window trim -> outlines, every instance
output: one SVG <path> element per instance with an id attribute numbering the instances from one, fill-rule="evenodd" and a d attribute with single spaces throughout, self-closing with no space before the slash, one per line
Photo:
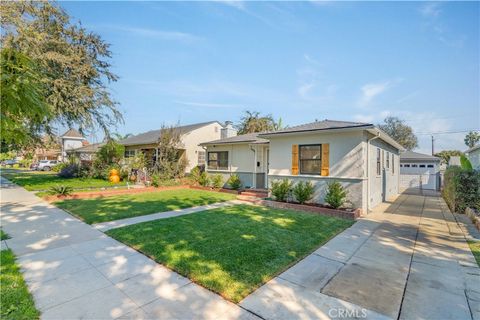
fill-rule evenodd
<path id="1" fill-rule="evenodd" d="M 206 162 L 206 166 L 208 170 L 228 170 L 229 168 L 229 151 L 208 151 L 207 154 Z M 220 167 L 220 158 L 217 154 L 217 160 L 210 160 L 210 154 L 214 154 L 213 153 L 219 154 L 220 153 L 226 153 L 227 155 L 227 162 L 225 167 Z M 210 167 L 210 163 L 211 161 L 215 161 L 217 163 L 217 167 L 215 168 Z"/>
<path id="2" fill-rule="evenodd" d="M 302 175 L 308 175 L 321 176 L 322 158 L 322 144 L 318 143 L 314 143 L 316 144 L 306 144 L 298 145 L 298 160 L 299 174 Z M 320 150 L 320 158 L 318 159 L 301 159 L 301 151 L 302 147 L 307 147 L 310 146 L 319 146 Z M 310 172 L 304 172 L 303 170 L 302 161 L 320 161 L 320 167 L 318 171 L 314 173 Z"/>
<path id="3" fill-rule="evenodd" d="M 124 153 L 124 158 L 128 158 L 135 157 L 136 155 L 136 150 L 134 149 L 132 150 L 125 150 Z M 127 157 L 127 153 L 129 154 L 133 153 L 133 155 L 128 155 Z"/>

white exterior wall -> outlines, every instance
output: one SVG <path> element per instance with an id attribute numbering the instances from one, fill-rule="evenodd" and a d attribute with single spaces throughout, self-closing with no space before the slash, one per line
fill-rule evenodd
<path id="1" fill-rule="evenodd" d="M 480 148 L 473 151 L 468 154 L 468 159 L 469 159 L 471 163 L 473 168 L 477 170 L 480 170 Z"/>
<path id="2" fill-rule="evenodd" d="M 253 174 L 254 176 L 255 154 L 251 149 L 249 144 L 245 143 L 241 144 L 236 144 L 212 146 L 207 146 L 207 152 L 206 159 L 208 162 L 208 152 L 227 151 L 228 153 L 228 169 L 224 170 L 210 170 L 206 165 L 206 171 L 211 174 L 223 174 L 225 183 L 232 173 L 238 174 L 244 187 L 254 187 L 254 181 Z"/>
<path id="3" fill-rule="evenodd" d="M 295 134 L 270 138 L 270 154 L 269 181 L 286 178 L 296 181 L 305 180 L 311 181 L 315 187 L 314 202 L 323 203 L 327 185 L 331 181 L 336 180 L 342 184 L 348 191 L 348 199 L 354 207 L 362 208 L 366 212 L 365 191 L 365 165 L 364 136 L 362 131 L 345 131 L 347 132 L 327 133 L 322 133 L 316 132 L 300 134 Z M 329 143 L 329 176 L 311 175 L 304 175 L 300 173 L 297 175 L 291 175 L 292 156 L 291 158 L 292 145 L 321 144 Z"/>
<path id="4" fill-rule="evenodd" d="M 400 165 L 399 150 L 379 139 L 375 139 L 370 142 L 369 151 L 369 209 L 371 209 L 382 202 L 397 195 L 399 192 L 399 185 Z M 381 161 L 380 162 L 380 175 L 377 175 L 377 148 L 380 148 Z M 388 169 L 386 165 L 386 160 L 387 152 L 390 152 L 390 164 Z M 394 158 L 394 168 L 392 165 L 392 153 Z M 374 136 L 367 134 L 366 139 Z"/>
<path id="5" fill-rule="evenodd" d="M 439 162 L 432 161 L 406 160 L 406 159 L 401 162 L 402 167 L 400 169 L 400 190 L 403 191 L 412 188 L 418 188 L 422 187 L 422 189 L 437 190 L 439 186 L 436 184 L 438 184 L 440 168 L 439 167 Z M 404 167 L 405 163 L 411 166 L 409 167 Z M 428 168 L 428 165 L 433 165 L 433 168 Z M 417 167 L 412 167 L 412 165 L 417 165 Z M 424 165 L 426 167 L 420 167 L 420 165 Z"/>
<path id="6" fill-rule="evenodd" d="M 199 146 L 199 144 L 210 141 L 217 140 L 221 138 L 221 132 L 222 126 L 218 123 L 213 123 L 192 131 L 182 136 L 182 141 L 184 148 L 186 151 L 186 155 L 188 162 L 186 172 L 190 172 L 194 167 L 198 165 L 198 151 L 205 151 L 204 147 Z"/>

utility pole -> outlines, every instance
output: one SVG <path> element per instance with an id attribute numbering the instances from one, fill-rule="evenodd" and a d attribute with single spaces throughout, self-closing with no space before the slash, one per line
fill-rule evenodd
<path id="1" fill-rule="evenodd" d="M 434 139 L 435 141 L 433 134 L 431 137 L 431 148 L 432 156 L 434 156 Z"/>

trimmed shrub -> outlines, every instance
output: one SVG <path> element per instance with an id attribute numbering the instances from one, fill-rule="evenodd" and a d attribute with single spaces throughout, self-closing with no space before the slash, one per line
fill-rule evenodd
<path id="1" fill-rule="evenodd" d="M 298 181 L 300 182 L 296 183 L 292 190 L 292 192 L 296 200 L 297 201 L 301 204 L 303 204 L 313 198 L 314 190 L 313 184 L 309 181 Z"/>
<path id="2" fill-rule="evenodd" d="M 78 177 L 81 170 L 80 167 L 80 165 L 76 163 L 68 163 L 70 164 L 67 164 L 63 167 L 57 175 L 63 178 L 71 178 Z"/>
<path id="3" fill-rule="evenodd" d="M 159 175 L 155 174 L 153 176 L 152 174 L 151 181 L 151 185 L 154 187 L 158 188 L 161 184 Z"/>
<path id="4" fill-rule="evenodd" d="M 444 178 L 444 188 L 442 192 L 443 197 L 452 212 L 464 213 L 466 208 L 469 207 L 480 209 L 480 172 L 462 168 L 457 166 L 452 166 L 445 171 Z"/>
<path id="5" fill-rule="evenodd" d="M 235 190 L 239 190 L 242 186 L 242 183 L 239 176 L 236 174 L 234 174 L 230 176 L 227 182 L 227 183 L 231 188 Z"/>
<path id="6" fill-rule="evenodd" d="M 65 196 L 69 195 L 73 192 L 73 188 L 70 186 L 61 185 L 57 185 L 51 187 L 48 192 L 50 195 Z"/>
<path id="7" fill-rule="evenodd" d="M 223 187 L 224 184 L 223 177 L 221 174 L 216 174 L 211 177 L 212 186 L 218 189 Z"/>
<path id="8" fill-rule="evenodd" d="M 70 164 L 68 163 L 61 162 L 57 164 L 52 167 L 51 169 L 53 172 L 57 172 L 57 173 L 61 171 L 64 168 Z"/>
<path id="9" fill-rule="evenodd" d="M 342 184 L 337 181 L 333 181 L 327 185 L 327 191 L 325 197 L 325 202 L 326 202 L 332 207 L 336 209 L 340 207 L 346 202 L 346 197 L 347 199 L 348 192 L 342 185 Z"/>
<path id="10" fill-rule="evenodd" d="M 271 190 L 273 197 L 274 195 L 275 200 L 285 202 L 290 194 L 292 190 L 292 186 L 293 182 L 288 179 L 284 179 L 282 180 L 273 180 L 271 183 Z"/>
<path id="11" fill-rule="evenodd" d="M 202 186 L 204 186 L 205 187 L 210 185 L 210 178 L 206 172 L 202 172 L 200 175 L 198 183 Z"/>
<path id="12" fill-rule="evenodd" d="M 200 184 L 200 182 L 202 171 L 198 166 L 195 166 L 190 172 L 190 176 L 193 181 L 198 184 Z"/>

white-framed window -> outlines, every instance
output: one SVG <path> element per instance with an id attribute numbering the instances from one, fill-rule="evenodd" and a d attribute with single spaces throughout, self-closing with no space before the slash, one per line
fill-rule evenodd
<path id="1" fill-rule="evenodd" d="M 405 164 L 403 165 L 405 168 L 409 168 L 410 166 L 410 164 Z"/>
<path id="2" fill-rule="evenodd" d="M 322 174 L 321 173 L 321 152 L 322 148 L 321 144 L 317 144 L 313 145 L 299 145 L 299 156 L 300 174 L 318 175 Z"/>
<path id="3" fill-rule="evenodd" d="M 380 148 L 377 148 L 376 168 L 376 172 L 378 176 L 381 175 L 381 153 Z"/>
<path id="4" fill-rule="evenodd" d="M 206 152 L 204 151 L 198 151 L 198 165 L 205 165 L 205 160 Z"/>
<path id="5" fill-rule="evenodd" d="M 134 157 L 135 155 L 135 150 L 125 150 L 124 155 L 125 159 L 126 158 Z"/>
<path id="6" fill-rule="evenodd" d="M 228 169 L 228 151 L 219 151 L 217 152 L 208 152 L 208 169 L 209 169 L 218 170 L 216 169 L 224 170 Z"/>
<path id="7" fill-rule="evenodd" d="M 424 168 L 427 166 L 424 164 L 420 164 L 419 166 L 420 168 Z"/>
<path id="8" fill-rule="evenodd" d="M 432 164 L 427 165 L 428 168 L 434 168 L 434 165 Z"/>
<path id="9" fill-rule="evenodd" d="M 416 164 L 412 164 L 411 167 L 414 168 L 418 167 L 418 165 Z"/>
<path id="10" fill-rule="evenodd" d="M 386 168 L 389 169 L 390 167 L 390 154 L 387 150 L 386 157 Z"/>
<path id="11" fill-rule="evenodd" d="M 392 174 L 396 173 L 395 172 L 395 156 L 392 152 Z"/>

